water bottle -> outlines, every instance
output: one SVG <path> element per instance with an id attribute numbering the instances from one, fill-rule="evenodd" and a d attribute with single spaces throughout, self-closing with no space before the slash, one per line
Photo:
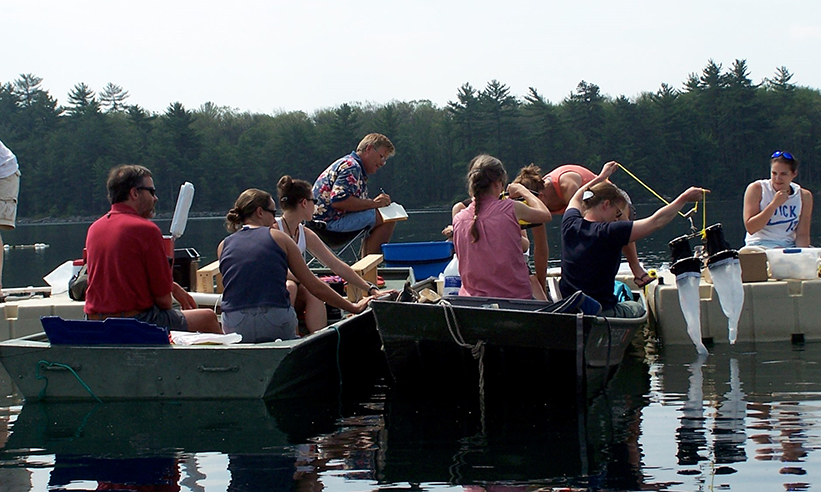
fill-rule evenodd
<path id="1" fill-rule="evenodd" d="M 458 267 L 458 260 L 455 254 L 444 270 L 443 274 L 444 276 L 444 282 L 443 293 L 445 296 L 452 295 L 458 295 L 461 287 L 461 280 Z"/>

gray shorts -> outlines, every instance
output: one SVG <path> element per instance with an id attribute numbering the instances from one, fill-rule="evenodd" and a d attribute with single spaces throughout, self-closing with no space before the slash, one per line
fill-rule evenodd
<path id="1" fill-rule="evenodd" d="M 175 309 L 163 310 L 155 306 L 134 316 L 135 319 L 149 323 L 175 331 L 188 331 L 188 325 L 186 320 L 181 311 Z"/>
<path id="2" fill-rule="evenodd" d="M 617 304 L 614 308 L 607 310 L 603 310 L 600 314 L 600 316 L 607 317 L 630 318 L 640 318 L 645 314 L 645 310 L 641 303 L 634 301 L 625 301 Z"/>
<path id="3" fill-rule="evenodd" d="M 18 169 L 14 174 L 0 179 L 0 229 L 14 229 L 16 224 L 16 220 L 20 177 L 21 173 Z"/>
<path id="4" fill-rule="evenodd" d="M 268 307 L 257 307 L 222 313 L 223 329 L 225 333 L 237 333 L 242 335 L 242 343 L 258 343 L 292 339 L 297 338 L 297 330 L 298 322 L 296 313 L 292 306 L 286 308 Z"/>

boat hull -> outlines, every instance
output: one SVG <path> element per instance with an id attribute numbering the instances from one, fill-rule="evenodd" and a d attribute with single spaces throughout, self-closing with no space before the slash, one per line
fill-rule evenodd
<path id="1" fill-rule="evenodd" d="M 126 346 L 50 345 L 43 334 L 0 342 L 0 360 L 20 393 L 28 400 L 78 400 L 99 399 L 104 401 L 138 399 L 270 399 L 302 396 L 326 387 L 338 389 L 341 381 L 349 386 L 384 372 L 384 358 L 372 313 L 365 311 L 302 339 L 256 344 L 210 345 Z"/>
<path id="2" fill-rule="evenodd" d="M 428 391 L 438 387 L 445 393 L 466 382 L 474 385 L 481 380 L 482 390 L 515 394 L 524 390 L 565 391 L 572 390 L 582 393 L 608 377 L 621 361 L 638 328 L 646 322 L 646 317 L 631 320 L 539 312 L 534 311 L 546 304 L 541 302 L 478 298 L 470 298 L 471 305 L 450 305 L 373 301 L 372 305 L 390 369 L 398 388 L 407 387 Z M 448 298 L 452 303 L 459 302 L 456 298 Z"/>

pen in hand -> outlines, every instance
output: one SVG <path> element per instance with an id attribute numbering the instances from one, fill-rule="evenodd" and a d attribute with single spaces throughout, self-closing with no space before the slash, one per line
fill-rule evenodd
<path id="1" fill-rule="evenodd" d="M 380 191 L 381 195 L 383 195 L 388 196 L 384 189 L 385 188 L 380 187 Z M 383 205 L 386 206 L 388 205 Z"/>

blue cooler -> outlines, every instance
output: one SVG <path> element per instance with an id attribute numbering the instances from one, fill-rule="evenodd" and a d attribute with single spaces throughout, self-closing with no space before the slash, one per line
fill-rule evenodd
<path id="1" fill-rule="evenodd" d="M 436 277 L 443 272 L 453 255 L 453 243 L 448 241 L 436 241 L 432 242 L 388 243 L 382 245 L 382 251 L 386 267 L 412 267 L 416 281 L 432 277 Z"/>

